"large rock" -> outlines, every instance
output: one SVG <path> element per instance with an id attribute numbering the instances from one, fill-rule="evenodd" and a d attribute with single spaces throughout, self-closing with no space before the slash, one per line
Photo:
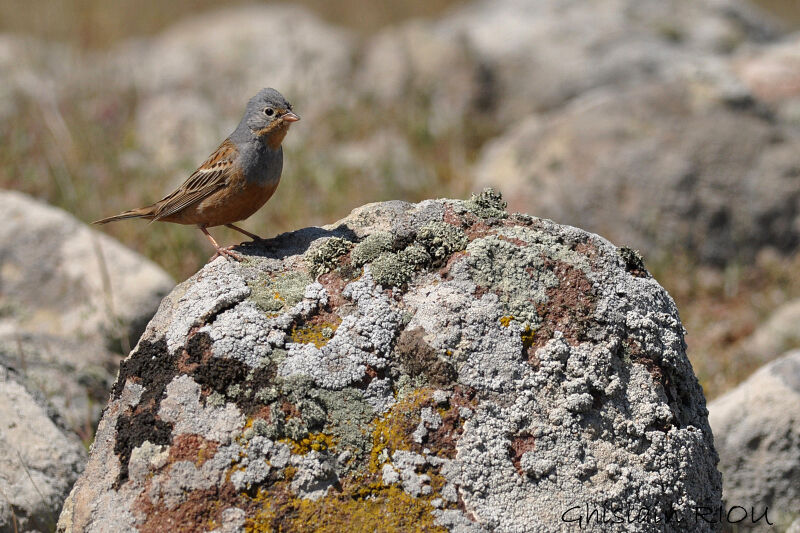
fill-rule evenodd
<path id="1" fill-rule="evenodd" d="M 0 531 L 5 532 L 53 531 L 60 509 L 72 486 L 83 469 L 86 461 L 86 452 L 78 437 L 67 429 L 59 415 L 35 392 L 25 386 L 23 377 L 8 369 L 0 363 L 0 496 Z"/>
<path id="2" fill-rule="evenodd" d="M 396 202 L 366 205 L 332 226 L 300 230 L 240 250 L 250 258 L 243 263 L 214 260 L 166 297 L 136 348 L 125 361 L 100 424 L 87 468 L 66 502 L 59 523 L 59 531 L 153 531 L 180 525 L 225 531 L 241 528 L 293 531 L 551 531 L 562 526 L 562 514 L 574 521 L 603 506 L 635 514 L 628 531 L 684 531 L 688 519 L 696 531 L 712 531 L 715 526 L 694 519 L 697 506 L 719 506 L 721 486 L 703 395 L 685 353 L 684 333 L 673 301 L 644 268 L 638 255 L 582 230 L 523 215 L 508 215 L 500 198 L 489 191 L 468 201 L 440 200 L 411 204 Z M 650 523 L 666 515 L 685 522 Z"/>
<path id="3" fill-rule="evenodd" d="M 750 95 L 729 88 L 737 82 L 727 74 L 718 81 L 685 76 L 668 83 L 645 84 L 625 91 L 602 91 L 578 100 L 562 110 L 545 117 L 534 114 L 486 147 L 475 169 L 477 183 L 499 187 L 511 200 L 511 206 L 602 233 L 619 242 L 662 257 L 679 249 L 712 264 L 751 259 L 764 245 L 789 252 L 800 243 L 800 130 L 771 119 Z"/>
<path id="4" fill-rule="evenodd" d="M 14 191 L 0 191 L 0 210 L 5 220 L 0 229 L 0 363 L 13 367 L 24 373 L 59 410 L 71 427 L 90 435 L 115 374 L 121 348 L 135 344 L 162 298 L 175 284 L 161 268 L 106 236 L 91 230 L 84 224 L 62 210 L 40 203 L 25 195 Z"/>
<path id="5" fill-rule="evenodd" d="M 785 530 L 792 521 L 798 518 L 800 495 L 800 350 L 795 350 L 763 367 L 738 387 L 712 402 L 709 407 L 709 420 L 714 432 L 714 440 L 720 455 L 720 466 L 723 476 L 723 496 L 727 507 L 738 505 L 757 508 L 759 514 L 768 506 L 770 520 L 777 523 L 780 530 Z"/>

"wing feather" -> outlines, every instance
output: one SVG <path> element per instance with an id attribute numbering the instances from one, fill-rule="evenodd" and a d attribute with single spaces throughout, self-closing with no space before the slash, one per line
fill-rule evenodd
<path id="1" fill-rule="evenodd" d="M 239 151 L 230 140 L 226 140 L 218 148 L 178 189 L 158 202 L 153 221 L 159 220 L 172 215 L 191 205 L 204 199 L 225 186 L 234 172 L 234 162 Z"/>

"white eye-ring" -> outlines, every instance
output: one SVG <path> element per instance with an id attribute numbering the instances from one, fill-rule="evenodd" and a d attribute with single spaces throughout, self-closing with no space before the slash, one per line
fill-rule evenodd
<path id="1" fill-rule="evenodd" d="M 274 110 L 272 108 L 268 107 L 264 109 L 264 113 L 268 116 L 272 116 L 274 114 Z"/>

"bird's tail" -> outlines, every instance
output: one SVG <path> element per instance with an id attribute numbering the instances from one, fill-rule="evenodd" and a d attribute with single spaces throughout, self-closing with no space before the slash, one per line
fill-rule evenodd
<path id="1" fill-rule="evenodd" d="M 117 215 L 105 218 L 92 222 L 92 224 L 99 225 L 106 224 L 111 222 L 133 218 L 152 218 L 152 211 L 148 208 L 138 208 L 132 210 L 126 211 Z"/>

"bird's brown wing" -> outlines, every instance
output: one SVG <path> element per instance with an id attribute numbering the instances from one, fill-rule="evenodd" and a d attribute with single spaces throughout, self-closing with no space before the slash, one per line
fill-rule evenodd
<path id="1" fill-rule="evenodd" d="M 234 162 L 238 154 L 238 148 L 227 138 L 215 151 L 178 189 L 155 204 L 156 207 L 152 221 L 157 221 L 170 216 L 193 204 L 202 200 L 225 186 L 230 178 L 234 173 L 235 167 Z"/>

